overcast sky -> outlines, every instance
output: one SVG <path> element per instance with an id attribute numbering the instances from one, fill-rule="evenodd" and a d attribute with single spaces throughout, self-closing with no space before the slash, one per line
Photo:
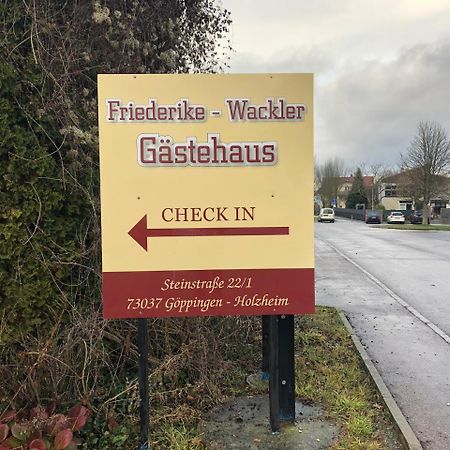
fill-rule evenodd
<path id="1" fill-rule="evenodd" d="M 363 162 L 368 166 L 375 163 L 399 165 L 400 153 L 406 150 L 415 132 L 418 122 L 422 120 L 438 121 L 450 134 L 450 0 L 223 0 L 223 6 L 230 11 L 233 19 L 231 72 L 243 73 L 260 72 L 313 72 L 315 76 L 315 153 L 319 164 L 334 156 L 342 157 L 350 169 Z"/>

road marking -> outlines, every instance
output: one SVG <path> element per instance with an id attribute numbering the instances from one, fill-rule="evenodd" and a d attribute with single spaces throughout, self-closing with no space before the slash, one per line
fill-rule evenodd
<path id="1" fill-rule="evenodd" d="M 434 324 L 431 322 L 418 311 L 410 305 L 395 293 L 381 281 L 362 267 L 357 263 L 351 259 L 332 244 L 330 241 L 322 239 L 324 241 L 338 254 L 344 258 L 348 262 L 354 266 L 362 272 L 372 281 L 387 293 L 391 297 L 402 306 L 428 327 L 446 342 L 450 345 L 450 338 L 447 334 Z"/>

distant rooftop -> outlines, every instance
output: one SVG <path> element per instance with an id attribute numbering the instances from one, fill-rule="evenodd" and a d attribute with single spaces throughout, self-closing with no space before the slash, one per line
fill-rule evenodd
<path id="1" fill-rule="evenodd" d="M 365 188 L 372 188 L 374 185 L 374 177 L 372 176 L 363 176 L 363 184 Z M 355 178 L 354 176 L 351 176 L 347 177 L 339 177 L 340 181 L 341 179 L 342 184 L 346 183 L 353 184 L 353 182 Z"/>

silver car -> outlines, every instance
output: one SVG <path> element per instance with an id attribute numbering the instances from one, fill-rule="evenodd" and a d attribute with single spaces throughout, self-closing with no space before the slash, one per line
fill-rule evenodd
<path id="1" fill-rule="evenodd" d="M 387 216 L 387 223 L 390 224 L 404 224 L 405 222 L 405 216 L 400 212 L 394 212 L 396 211 L 392 212 Z"/>
<path id="2" fill-rule="evenodd" d="M 321 222 L 326 222 L 326 221 L 334 223 L 335 221 L 335 217 L 334 210 L 330 208 L 322 208 L 319 214 L 319 216 L 318 221 Z"/>

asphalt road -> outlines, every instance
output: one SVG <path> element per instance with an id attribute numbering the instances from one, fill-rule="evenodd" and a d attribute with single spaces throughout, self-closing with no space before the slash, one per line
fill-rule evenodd
<path id="1" fill-rule="evenodd" d="M 362 222 L 339 219 L 334 223 L 317 223 L 315 236 L 316 262 L 316 304 L 338 307 L 344 311 L 397 402 L 425 449 L 450 450 L 450 232 L 429 232 L 376 229 Z"/>

